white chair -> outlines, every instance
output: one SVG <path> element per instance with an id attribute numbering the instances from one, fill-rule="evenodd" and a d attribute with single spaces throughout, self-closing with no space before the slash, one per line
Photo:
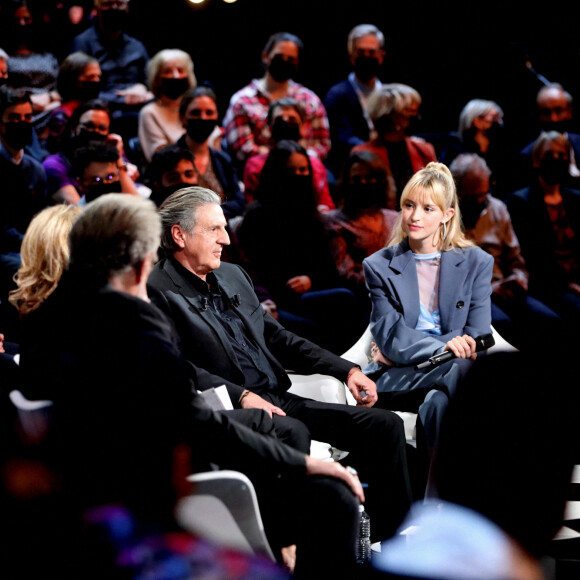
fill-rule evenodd
<path id="1" fill-rule="evenodd" d="M 49 426 L 49 416 L 48 411 L 53 404 L 51 400 L 29 400 L 18 390 L 11 390 L 8 396 L 11 402 L 17 410 L 18 421 L 23 433 L 31 443 L 40 441 L 47 435 Z"/>
<path id="2" fill-rule="evenodd" d="M 333 378 L 323 375 L 317 375 L 307 376 L 290 374 L 292 385 L 289 392 L 320 401 L 355 404 L 354 398 L 344 383 Z M 371 361 L 371 348 L 372 336 L 369 326 L 353 346 L 341 356 L 363 368 Z M 407 443 L 416 447 L 416 423 L 417 413 L 395 411 L 403 419 Z M 495 352 L 514 352 L 518 350 L 509 343 L 492 327 L 492 333 L 496 344 L 486 351 L 491 354 Z M 312 452 L 318 457 L 329 455 L 333 459 L 337 452 L 330 445 L 317 442 L 313 442 Z"/>
<path id="3" fill-rule="evenodd" d="M 177 522 L 186 530 L 221 546 L 250 554 L 262 554 L 274 561 L 275 559 L 265 534 L 255 491 L 251 481 L 242 473 L 229 470 L 221 470 L 190 475 L 187 479 L 193 483 L 193 490 L 191 494 L 177 501 L 175 512 Z"/>

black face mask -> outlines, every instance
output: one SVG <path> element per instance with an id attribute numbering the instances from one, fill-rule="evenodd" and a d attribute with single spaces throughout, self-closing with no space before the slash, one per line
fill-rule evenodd
<path id="1" fill-rule="evenodd" d="M 555 131 L 563 134 L 572 131 L 572 122 L 569 120 L 562 121 L 540 121 L 540 130 L 546 132 Z"/>
<path id="2" fill-rule="evenodd" d="M 87 188 L 87 193 L 85 197 L 87 203 L 103 195 L 110 193 L 121 193 L 122 191 L 120 180 L 107 183 L 101 182 L 89 185 Z"/>
<path id="3" fill-rule="evenodd" d="M 187 134 L 195 143 L 204 143 L 209 137 L 216 126 L 218 122 L 214 119 L 188 119 L 186 128 Z"/>
<path id="4" fill-rule="evenodd" d="M 357 183 L 348 185 L 347 194 L 345 200 L 344 209 L 347 214 L 352 215 L 362 211 L 374 208 L 382 208 L 386 207 L 387 196 L 386 195 L 386 184 L 379 182 L 369 183 Z"/>
<path id="5" fill-rule="evenodd" d="M 300 132 L 300 127 L 298 123 L 285 121 L 283 118 L 277 118 L 272 125 L 272 137 L 275 142 L 283 140 L 299 141 L 301 137 Z"/>
<path id="6" fill-rule="evenodd" d="M 116 9 L 108 9 L 103 11 L 102 9 L 100 18 L 102 29 L 106 32 L 116 32 L 124 30 L 126 26 L 128 18 L 128 13 L 126 10 Z"/>
<path id="7" fill-rule="evenodd" d="M 375 129 L 378 135 L 382 137 L 382 136 L 393 131 L 395 126 L 392 120 L 389 115 L 384 115 L 375 121 L 374 124 Z"/>
<path id="8" fill-rule="evenodd" d="M 87 146 L 92 142 L 103 142 L 107 139 L 107 135 L 105 135 L 96 131 L 81 128 L 77 134 L 74 139 L 74 146 L 77 147 Z"/>
<path id="9" fill-rule="evenodd" d="M 408 136 L 416 135 L 421 132 L 421 117 L 418 115 L 409 119 L 409 123 L 405 131 Z"/>
<path id="10" fill-rule="evenodd" d="M 494 122 L 490 128 L 487 132 L 489 139 L 493 141 L 497 141 L 503 138 L 504 132 L 504 125 L 500 123 Z"/>
<path id="11" fill-rule="evenodd" d="M 556 158 L 550 156 L 543 159 L 540 164 L 539 173 L 540 175 L 547 184 L 554 185 L 559 184 L 565 181 L 569 174 L 569 160 Z"/>
<path id="12" fill-rule="evenodd" d="M 294 77 L 297 71 L 297 65 L 290 61 L 286 60 L 280 55 L 275 55 L 271 60 L 268 70 L 273 79 L 279 82 L 284 82 Z"/>
<path id="13" fill-rule="evenodd" d="M 99 81 L 81 81 L 78 86 L 76 90 L 77 94 L 77 98 L 80 102 L 84 102 L 95 99 L 98 97 L 102 87 L 102 83 Z"/>
<path id="14" fill-rule="evenodd" d="M 189 88 L 189 80 L 186 76 L 182 78 L 161 78 L 159 92 L 163 95 L 170 99 L 176 99 L 182 96 Z"/>
<path id="15" fill-rule="evenodd" d="M 377 76 L 380 68 L 380 64 L 378 58 L 372 57 L 360 56 L 355 59 L 354 64 L 354 71 L 356 76 L 363 82 L 369 82 L 373 78 Z"/>
<path id="16" fill-rule="evenodd" d="M 488 204 L 488 200 L 480 201 L 476 199 L 471 200 L 471 199 L 466 198 L 461 200 L 460 204 L 461 218 L 466 229 L 470 229 L 474 228 L 481 214 Z"/>
<path id="17" fill-rule="evenodd" d="M 4 134 L 3 138 L 8 146 L 15 150 L 20 150 L 31 144 L 33 135 L 33 127 L 31 123 L 25 122 L 6 122 L 4 125 Z"/>

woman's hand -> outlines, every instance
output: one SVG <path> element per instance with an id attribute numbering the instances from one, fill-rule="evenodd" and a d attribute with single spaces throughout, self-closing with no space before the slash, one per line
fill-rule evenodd
<path id="1" fill-rule="evenodd" d="M 395 363 L 389 359 L 384 355 L 382 353 L 375 342 L 371 342 L 371 357 L 374 362 L 378 363 L 383 364 L 390 367 L 395 366 Z"/>
<path id="2" fill-rule="evenodd" d="M 477 356 L 476 349 L 476 343 L 474 339 L 466 334 L 462 336 L 458 336 L 448 341 L 445 347 L 445 350 L 449 350 L 454 353 L 457 358 L 470 358 L 474 360 Z"/>

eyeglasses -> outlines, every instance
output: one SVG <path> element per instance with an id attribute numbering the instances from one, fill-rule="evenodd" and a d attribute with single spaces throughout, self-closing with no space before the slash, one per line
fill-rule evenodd
<path id="1" fill-rule="evenodd" d="M 100 176 L 89 177 L 87 180 L 88 185 L 93 185 L 102 183 L 107 184 L 115 182 L 119 180 L 119 176 L 118 173 L 111 173 L 111 174 Z"/>

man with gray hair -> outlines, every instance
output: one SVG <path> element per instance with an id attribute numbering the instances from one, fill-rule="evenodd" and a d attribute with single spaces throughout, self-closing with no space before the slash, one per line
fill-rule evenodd
<path id="1" fill-rule="evenodd" d="M 383 33 L 373 24 L 361 24 L 354 27 L 348 35 L 347 48 L 352 70 L 347 79 L 336 84 L 329 89 L 324 102 L 330 125 L 332 147 L 328 162 L 332 171 L 337 175 L 343 162 L 352 148 L 369 140 L 372 127 L 372 123 L 365 113 L 367 100 L 373 92 L 382 85 L 378 77 L 385 55 Z"/>
<path id="2" fill-rule="evenodd" d="M 209 463 L 246 473 L 255 484 L 268 537 L 273 547 L 297 544 L 296 578 L 321 578 L 330 566 L 333 577 L 353 565 L 359 501 L 365 501 L 359 478 L 341 465 L 317 460 L 233 421 L 227 413 L 215 414 L 196 393 L 174 341 L 174 330 L 166 316 L 148 301 L 146 283 L 160 244 L 161 223 L 153 202 L 124 194 L 105 194 L 87 205 L 72 228 L 70 265 L 53 294 L 27 320 L 20 351 L 25 396 L 52 400 L 50 432 L 52 461 L 63 481 L 64 513 L 82 514 L 87 508 L 112 504 L 127 506 L 144 525 L 174 525 L 172 513 L 176 495 L 190 490 L 184 478 L 190 472 L 208 469 Z M 332 558 L 320 557 L 332 552 Z"/>
<path id="3" fill-rule="evenodd" d="M 163 225 L 162 248 L 167 256 L 156 264 L 148 283 L 148 291 L 152 301 L 172 319 L 178 332 L 182 356 L 194 367 L 200 367 L 215 376 L 213 382 L 200 383 L 203 389 L 226 384 L 234 407 L 262 409 L 283 424 L 288 418 L 298 420 L 311 438 L 327 442 L 349 452 L 348 462 L 360 472 L 362 481 L 369 483 L 366 506 L 373 521 L 372 534 L 378 541 L 392 534 L 409 506 L 410 496 L 403 425 L 399 417 L 390 411 L 371 408 L 377 400 L 376 385 L 364 375 L 358 366 L 288 331 L 262 308 L 248 274 L 236 264 L 221 262 L 222 249 L 230 243 L 219 198 L 211 191 L 198 187 L 180 189 L 166 199 L 159 210 Z M 345 382 L 357 402 L 357 406 L 319 402 L 287 393 L 291 383 L 286 368 L 302 374 L 327 374 Z"/>
<path id="4" fill-rule="evenodd" d="M 534 345 L 539 333 L 545 336 L 547 325 L 557 325 L 560 319 L 557 314 L 537 299 L 528 294 L 529 274 L 521 251 L 520 244 L 514 230 L 508 209 L 505 203 L 490 194 L 490 181 L 491 171 L 484 159 L 475 153 L 462 153 L 455 158 L 449 167 L 457 184 L 462 221 L 466 236 L 476 244 L 494 257 L 494 265 L 492 277 L 492 323 L 504 338 L 519 348 Z"/>
<path id="5" fill-rule="evenodd" d="M 565 185 L 578 189 L 580 182 L 580 136 L 577 125 L 574 120 L 572 95 L 559 83 L 550 83 L 540 88 L 536 96 L 537 124 L 539 130 L 537 134 L 526 146 L 521 149 L 518 160 L 519 164 L 518 171 L 518 181 L 512 189 L 513 192 L 518 188 L 526 186 L 533 175 L 533 165 L 532 152 L 537 139 L 542 133 L 556 131 L 566 136 L 571 146 L 569 165 Z"/>

